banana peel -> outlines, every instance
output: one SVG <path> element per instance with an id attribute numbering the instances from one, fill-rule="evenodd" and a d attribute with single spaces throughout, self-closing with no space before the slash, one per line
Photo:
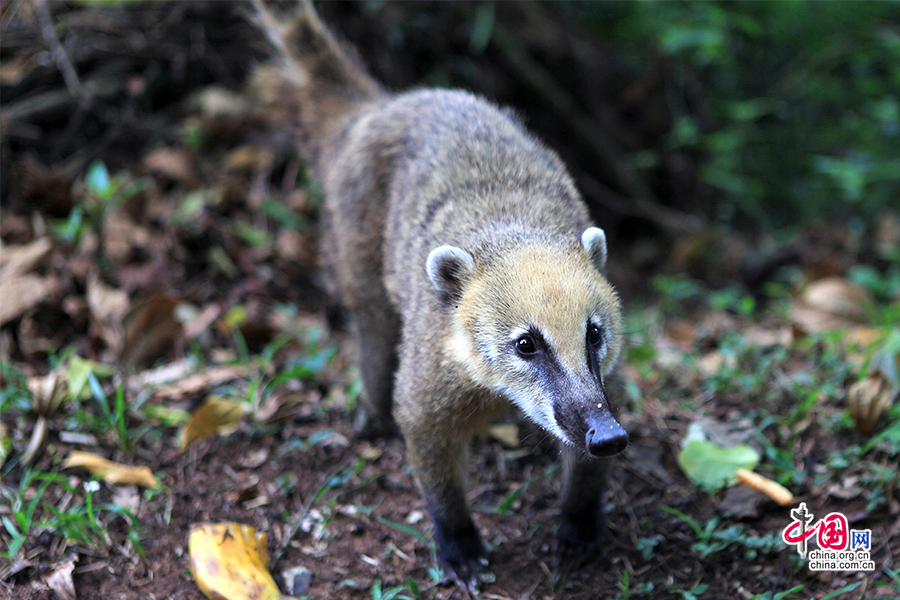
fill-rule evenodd
<path id="1" fill-rule="evenodd" d="M 258 532 L 251 526 L 233 523 L 197 523 L 192 525 L 189 540 L 190 568 L 196 582 L 203 593 L 212 600 L 281 600 L 286 597 L 281 594 L 268 569 L 269 559 L 266 549 L 266 534 Z"/>

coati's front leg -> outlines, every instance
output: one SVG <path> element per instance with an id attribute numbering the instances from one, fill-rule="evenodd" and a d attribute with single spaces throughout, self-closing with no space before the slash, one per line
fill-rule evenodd
<path id="1" fill-rule="evenodd" d="M 466 498 L 464 470 L 467 462 L 468 449 L 461 439 L 440 434 L 423 439 L 420 433 L 405 429 L 410 464 L 418 482 L 433 522 L 435 539 L 439 548 L 440 561 L 450 576 L 471 590 L 478 588 L 478 573 L 487 563 L 485 548 L 470 513 Z"/>
<path id="2" fill-rule="evenodd" d="M 573 447 L 565 446 L 562 450 L 563 456 L 564 476 L 561 511 L 558 529 L 556 533 L 556 553 L 561 560 L 580 560 L 597 551 L 597 543 L 603 519 L 602 510 L 602 501 L 606 472 L 606 460 L 588 456 Z"/>
<path id="3" fill-rule="evenodd" d="M 478 573 L 487 562 L 485 548 L 470 513 L 466 497 L 466 472 L 471 436 L 473 430 L 471 405 L 459 395 L 452 395 L 452 384 L 434 379 L 423 381 L 419 372 L 441 373 L 439 369 L 431 370 L 413 355 L 406 361 L 407 355 L 402 352 L 395 390 L 395 416 L 407 445 L 408 461 L 419 486 L 434 524 L 434 532 L 442 565 L 457 582 L 472 590 L 478 587 Z"/>

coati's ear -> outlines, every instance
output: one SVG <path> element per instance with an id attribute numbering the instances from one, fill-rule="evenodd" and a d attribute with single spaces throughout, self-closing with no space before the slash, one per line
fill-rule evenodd
<path id="1" fill-rule="evenodd" d="M 467 252 L 455 246 L 443 245 L 432 250 L 429 254 L 426 261 L 426 271 L 429 278 L 436 289 L 443 294 L 454 296 L 461 292 L 462 285 L 465 281 L 474 271 L 475 266 L 473 257 Z"/>
<path id="2" fill-rule="evenodd" d="M 605 232 L 601 229 L 596 227 L 589 227 L 582 233 L 581 238 L 582 246 L 589 256 L 599 272 L 605 273 L 607 257 L 607 248 Z"/>

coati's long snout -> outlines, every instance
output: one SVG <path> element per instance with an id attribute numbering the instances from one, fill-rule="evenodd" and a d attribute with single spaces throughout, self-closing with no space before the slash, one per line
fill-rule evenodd
<path id="1" fill-rule="evenodd" d="M 585 453 L 597 457 L 611 456 L 622 451 L 627 447 L 629 439 L 627 433 L 610 411 L 605 389 L 602 383 L 596 383 L 599 389 L 592 390 L 592 393 L 574 395 L 581 400 L 561 400 L 554 403 L 554 418 L 570 444 Z"/>

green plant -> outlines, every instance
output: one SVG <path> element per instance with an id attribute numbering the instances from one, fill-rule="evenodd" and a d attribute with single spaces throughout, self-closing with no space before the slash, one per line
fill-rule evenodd
<path id="1" fill-rule="evenodd" d="M 80 488 L 73 485 L 61 474 L 25 469 L 17 489 L 11 490 L 4 486 L 0 491 L 9 502 L 12 516 L 3 516 L 2 522 L 9 539 L 6 552 L 1 555 L 11 560 L 22 552 L 26 541 L 36 539 L 45 533 L 62 537 L 74 543 L 88 548 L 105 549 L 110 547 L 109 524 L 113 519 L 122 518 L 127 524 L 129 539 L 139 553 L 143 554 L 137 520 L 129 510 L 111 503 L 95 504 L 94 495 L 99 489 L 99 483 L 90 480 Z"/>
<path id="2" fill-rule="evenodd" d="M 684 513 L 668 506 L 660 506 L 662 510 L 680 519 L 694 531 L 699 540 L 690 547 L 702 560 L 731 547 L 743 548 L 744 558 L 748 560 L 754 559 L 760 553 L 766 554 L 772 552 L 782 542 L 778 534 L 773 533 L 762 536 L 748 535 L 744 533 L 742 525 L 738 524 L 719 529 L 720 519 L 712 518 L 702 527 L 694 520 Z"/>
<path id="3" fill-rule="evenodd" d="M 396 587 L 385 590 L 382 589 L 382 582 L 380 579 L 375 581 L 371 590 L 371 595 L 373 600 L 416 600 L 417 597 L 412 597 L 402 592 L 409 590 L 407 585 L 396 586 Z"/>
<path id="4" fill-rule="evenodd" d="M 114 406 L 110 408 L 108 397 L 94 374 L 90 373 L 88 379 L 89 386 L 102 411 L 105 422 L 108 430 L 116 431 L 120 449 L 125 452 L 129 452 L 131 446 L 128 434 L 128 426 L 124 393 L 124 384 L 120 382 L 116 388 Z"/>
<path id="5" fill-rule="evenodd" d="M 862 582 L 858 582 L 853 584 L 848 585 L 840 589 L 830 593 L 823 596 L 821 600 L 831 600 L 854 590 L 862 584 Z"/>
<path id="6" fill-rule="evenodd" d="M 105 163 L 96 160 L 88 168 L 85 174 L 82 187 L 84 193 L 79 204 L 74 207 L 69 217 L 54 225 L 53 230 L 57 236 L 65 242 L 73 245 L 77 244 L 84 232 L 90 228 L 99 233 L 103 232 L 103 224 L 105 213 L 149 188 L 150 180 L 145 177 L 133 179 L 125 174 L 119 174 L 111 177 Z"/>
<path id="7" fill-rule="evenodd" d="M 618 580 L 617 586 L 620 590 L 616 597 L 621 600 L 629 600 L 630 596 L 630 584 L 629 575 L 627 569 L 622 569 L 618 571 Z"/>
<path id="8" fill-rule="evenodd" d="M 767 592 L 763 594 L 750 597 L 749 600 L 784 600 L 790 596 L 797 593 L 805 587 L 802 585 L 798 585 L 783 592 Z"/>
<path id="9" fill-rule="evenodd" d="M 882 272 L 869 265 L 852 265 L 848 272 L 848 278 L 854 283 L 866 289 L 879 304 L 886 305 L 891 303 L 895 298 L 900 297 L 900 259 L 891 264 Z"/>
<path id="10" fill-rule="evenodd" d="M 709 585 L 698 582 L 694 583 L 690 590 L 684 590 L 677 588 L 671 584 L 666 584 L 666 588 L 673 594 L 680 595 L 685 600 L 699 600 L 704 592 L 708 589 Z"/>

